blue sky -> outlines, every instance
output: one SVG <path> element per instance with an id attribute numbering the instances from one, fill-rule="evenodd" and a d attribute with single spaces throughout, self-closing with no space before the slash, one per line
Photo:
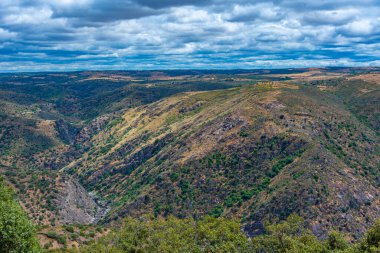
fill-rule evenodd
<path id="1" fill-rule="evenodd" d="M 96 69 L 183 69 L 189 68 L 205 69 L 309 67 L 318 66 L 380 66 L 380 0 L 326 0 L 310 1 L 288 0 L 262 1 L 230 0 L 56 0 L 0 0 L 0 72 L 23 71 L 50 71 Z"/>

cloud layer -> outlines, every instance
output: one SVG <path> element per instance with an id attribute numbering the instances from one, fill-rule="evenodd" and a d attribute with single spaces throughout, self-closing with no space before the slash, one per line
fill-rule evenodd
<path id="1" fill-rule="evenodd" d="M 376 0 L 327 0 L 311 1 L 289 0 L 258 1 L 238 0 L 159 0 L 62 0 L 58 1 L 44 0 L 1 0 L 0 5 L 0 71 L 28 71 L 100 69 L 235 68 L 265 68 L 327 66 L 380 66 L 380 2 Z"/>

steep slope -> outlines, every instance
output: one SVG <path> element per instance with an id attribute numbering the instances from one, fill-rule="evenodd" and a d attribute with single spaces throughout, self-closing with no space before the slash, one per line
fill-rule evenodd
<path id="1" fill-rule="evenodd" d="M 198 75 L 181 76 L 175 73 L 143 72 L 135 71 L 129 72 L 121 71 L 97 72 L 43 73 L 0 74 L 0 168 L 7 176 L 17 190 L 24 205 L 35 222 L 53 225 L 70 221 L 64 213 L 57 210 L 66 210 L 60 203 L 64 203 L 68 195 L 66 187 L 70 187 L 69 181 L 65 180 L 62 184 L 54 178 L 64 179 L 64 176 L 57 175 L 56 170 L 77 158 L 87 149 L 87 142 L 93 135 L 102 130 L 106 123 L 116 117 L 126 109 L 153 102 L 165 97 L 185 91 L 220 89 L 242 85 L 247 81 L 227 81 L 222 78 L 216 78 L 209 80 L 205 77 Z M 87 210 L 83 208 L 84 215 L 77 215 L 77 222 L 82 221 L 89 222 L 91 218 L 79 218 L 86 216 Z M 80 191 L 77 196 L 85 197 L 87 193 Z"/>
<path id="2" fill-rule="evenodd" d="M 34 154 L 38 153 L 58 145 L 64 144 L 65 139 L 61 137 L 60 130 L 63 125 L 53 120 L 48 120 L 42 119 L 36 114 L 40 111 L 38 105 L 33 103 L 24 105 L 0 100 L 0 105 L 1 109 L 0 116 L 0 156 L 1 164 L 8 166 L 21 166 L 29 163 Z"/>
<path id="3" fill-rule="evenodd" d="M 380 216 L 379 201 L 379 138 L 373 126 L 358 120 L 349 103 L 339 92 L 340 87 L 335 87 L 333 92 L 319 87 L 276 82 L 272 83 L 261 83 L 247 87 L 216 91 L 184 93 L 147 105 L 128 110 L 122 116 L 111 121 L 87 143 L 88 149 L 83 156 L 63 168 L 61 172 L 75 175 L 88 190 L 96 192 L 113 203 L 108 219 L 114 219 L 127 215 L 137 216 L 148 211 L 159 215 L 174 214 L 179 217 L 193 216 L 198 217 L 205 214 L 241 217 L 248 233 L 254 234 L 262 230 L 261 220 L 277 217 L 283 219 L 294 211 L 304 216 L 315 233 L 322 236 L 333 226 L 350 233 L 355 238 L 361 235 L 374 219 Z M 372 89 L 378 89 L 375 83 L 371 85 Z"/>
<path id="4" fill-rule="evenodd" d="M 193 216 L 197 218 L 206 214 L 217 216 L 239 216 L 248 233 L 253 234 L 262 232 L 262 221 L 268 218 L 285 218 L 294 211 L 305 217 L 311 229 L 321 238 L 333 227 L 350 233 L 355 240 L 379 215 L 379 121 L 380 75 L 373 69 L 305 69 L 303 70 L 243 71 L 89 72 L 0 75 L 0 170 L 14 186 L 25 209 L 36 223 L 55 225 L 70 223 L 90 223 L 104 216 L 109 203 L 111 210 L 106 217 L 108 221 L 129 215 L 136 216 L 149 212 L 159 215 L 173 214 L 179 217 Z M 94 201 L 94 194 L 109 202 Z M 260 80 L 274 80 L 274 82 L 260 82 Z"/>

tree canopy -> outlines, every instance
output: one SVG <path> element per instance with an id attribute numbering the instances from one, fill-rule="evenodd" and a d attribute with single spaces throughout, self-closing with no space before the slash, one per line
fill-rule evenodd
<path id="1" fill-rule="evenodd" d="M 260 253 L 371 253 L 380 252 L 380 220 L 371 228 L 361 241 L 356 244 L 350 244 L 340 232 L 331 231 L 325 240 L 318 240 L 307 227 L 303 219 L 297 215 L 291 214 L 287 220 L 272 224 L 266 224 L 266 233 L 253 238 L 248 238 L 240 228 L 240 224 L 238 220 L 222 218 L 206 217 L 200 220 L 186 219 L 178 219 L 173 217 L 153 219 L 147 218 L 139 219 L 127 218 L 120 229 L 115 230 L 92 244 L 81 248 L 79 252 L 92 253 L 147 252 L 165 252 L 169 253 L 182 252 L 214 252 L 218 253 L 227 252 Z"/>
<path id="2" fill-rule="evenodd" d="M 0 253 L 31 253 L 40 252 L 40 248 L 37 240 L 35 236 L 35 231 L 33 226 L 29 220 L 27 216 L 20 206 L 15 200 L 13 191 L 9 187 L 5 186 L 4 181 L 2 177 L 0 177 Z"/>

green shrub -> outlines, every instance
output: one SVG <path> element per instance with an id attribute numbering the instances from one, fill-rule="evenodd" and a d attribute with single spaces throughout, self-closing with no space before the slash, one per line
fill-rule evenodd
<path id="1" fill-rule="evenodd" d="M 216 218 L 220 217 L 223 213 L 224 212 L 224 208 L 220 205 L 219 205 L 217 206 L 213 209 L 213 210 L 209 212 L 209 215 Z"/>
<path id="2" fill-rule="evenodd" d="M 66 226 L 65 229 L 67 231 L 71 233 L 74 233 L 74 227 L 69 225 L 70 226 Z"/>
<path id="3" fill-rule="evenodd" d="M 140 220 L 129 218 L 125 220 L 121 229 L 113 232 L 96 242 L 82 248 L 81 252 L 145 252 L 245 252 L 248 248 L 249 243 L 245 235 L 240 229 L 240 224 L 237 220 L 208 217 L 196 221 L 192 219 L 178 219 L 170 216 L 168 219 L 144 219 Z"/>
<path id="4" fill-rule="evenodd" d="M 176 182 L 178 180 L 179 176 L 179 174 L 174 172 L 170 175 L 170 178 L 172 182 Z"/>
<path id="5" fill-rule="evenodd" d="M 66 239 L 64 235 L 60 235 L 55 232 L 51 231 L 49 232 L 47 232 L 46 235 L 48 237 L 55 240 L 59 243 L 62 244 L 66 244 Z"/>
<path id="6" fill-rule="evenodd" d="M 15 253 L 29 253 L 40 252 L 41 249 L 35 236 L 35 230 L 28 218 L 22 209 L 19 205 L 14 199 L 14 192 L 4 185 L 3 179 L 4 178 L 0 177 L 0 252 Z"/>

